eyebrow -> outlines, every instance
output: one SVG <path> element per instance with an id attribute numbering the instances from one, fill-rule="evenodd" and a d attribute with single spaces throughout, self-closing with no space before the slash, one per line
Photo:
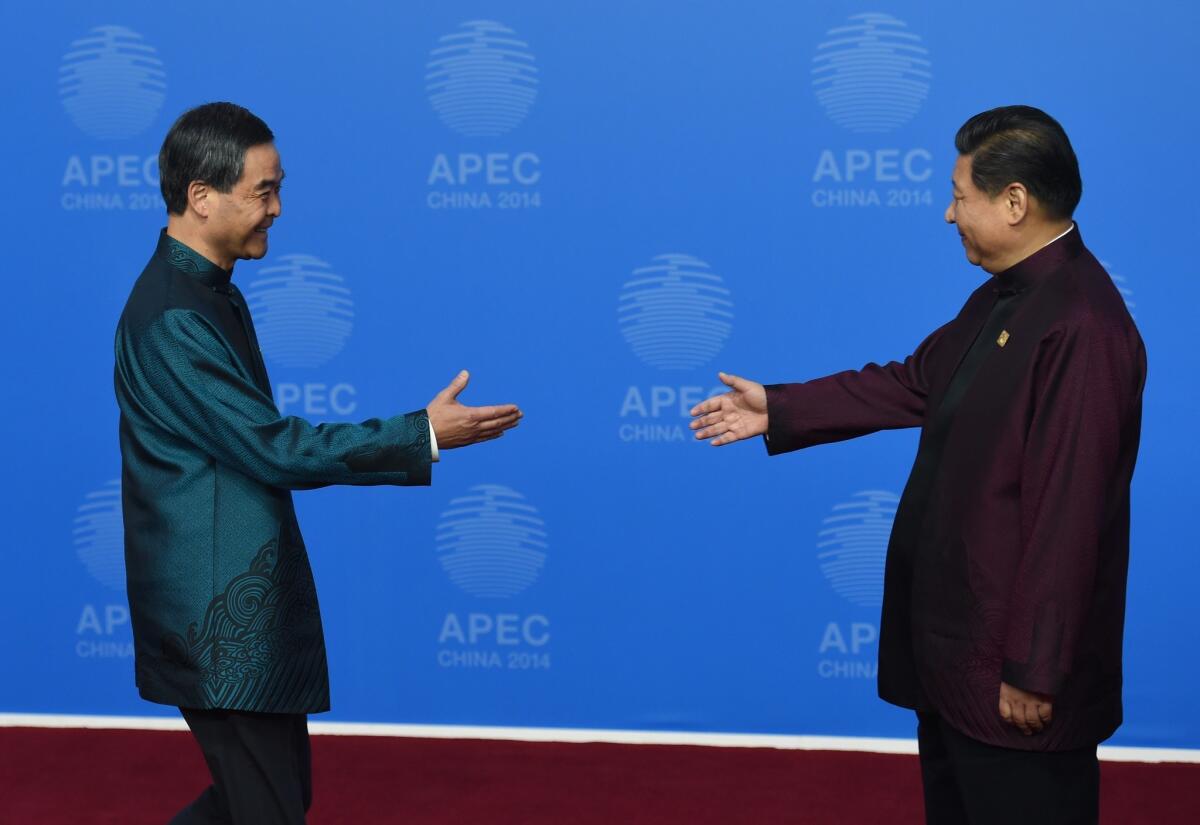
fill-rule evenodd
<path id="1" fill-rule="evenodd" d="M 282 170 L 280 176 L 277 180 L 273 178 L 266 178 L 262 180 L 254 187 L 256 190 L 275 185 L 281 185 L 286 176 L 286 172 Z"/>

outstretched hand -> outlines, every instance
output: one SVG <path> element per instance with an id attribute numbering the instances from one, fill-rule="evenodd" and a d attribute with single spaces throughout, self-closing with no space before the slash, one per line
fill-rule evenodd
<path id="1" fill-rule="evenodd" d="M 695 437 L 700 440 L 711 440 L 712 446 L 720 446 L 767 433 L 768 426 L 767 401 L 765 390 L 762 384 L 721 372 L 717 374 L 721 381 L 730 387 L 731 391 L 708 399 L 693 407 L 690 412 L 693 417 L 690 428 L 695 431 Z"/>
<path id="2" fill-rule="evenodd" d="M 524 415 L 515 404 L 475 407 L 465 406 L 457 400 L 458 396 L 467 386 L 470 374 L 464 369 L 439 393 L 428 404 L 426 410 L 440 450 L 451 449 L 497 438 L 507 430 L 516 426 Z"/>

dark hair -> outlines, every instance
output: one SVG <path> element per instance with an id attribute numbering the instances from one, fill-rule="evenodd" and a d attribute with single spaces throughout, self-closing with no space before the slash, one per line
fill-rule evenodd
<path id="1" fill-rule="evenodd" d="M 201 105 L 184 112 L 168 131 L 159 154 L 160 188 L 169 214 L 183 214 L 187 204 L 187 190 L 191 181 L 200 180 L 222 193 L 230 192 L 243 173 L 245 153 L 249 147 L 273 142 L 274 135 L 265 122 L 245 108 L 229 102 L 215 102 Z"/>
<path id="2" fill-rule="evenodd" d="M 996 108 L 976 115 L 963 124 L 954 140 L 959 154 L 972 156 L 972 182 L 992 198 L 1013 182 L 1020 182 L 1052 218 L 1070 218 L 1082 195 L 1082 184 L 1076 155 L 1062 126 L 1048 114 L 1034 107 L 1019 105 Z"/>

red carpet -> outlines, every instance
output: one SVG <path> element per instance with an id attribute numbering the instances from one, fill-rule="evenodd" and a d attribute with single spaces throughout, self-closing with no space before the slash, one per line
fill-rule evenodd
<path id="1" fill-rule="evenodd" d="M 641 746 L 315 736 L 314 741 L 315 800 L 310 825 L 397 823 L 408 825 L 773 825 L 919 825 L 922 820 L 916 757 L 850 753 L 668 746 Z M 202 757 L 187 733 L 0 728 L 0 822 L 4 825 L 162 825 L 208 783 Z M 1200 821 L 1200 765 L 1103 763 L 1102 824 L 1116 825 L 1197 825 Z"/>

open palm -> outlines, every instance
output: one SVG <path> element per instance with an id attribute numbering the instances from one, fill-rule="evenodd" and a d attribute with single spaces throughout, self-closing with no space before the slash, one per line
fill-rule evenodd
<path id="1" fill-rule="evenodd" d="M 698 440 L 710 440 L 714 447 L 765 434 L 768 427 L 767 400 L 764 385 L 730 374 L 718 373 L 720 380 L 731 388 L 729 392 L 707 399 L 691 409 L 693 420 L 690 425 Z"/>

